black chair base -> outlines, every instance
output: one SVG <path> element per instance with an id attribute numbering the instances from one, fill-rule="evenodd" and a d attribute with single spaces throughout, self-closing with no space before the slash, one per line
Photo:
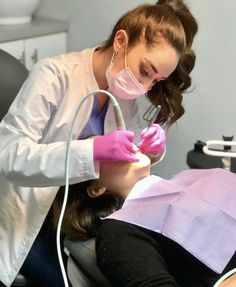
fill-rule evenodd
<path id="1" fill-rule="evenodd" d="M 13 287 L 28 286 L 27 282 L 24 276 L 20 273 L 18 273 L 17 276 L 14 281 L 12 285 L 11 286 Z"/>

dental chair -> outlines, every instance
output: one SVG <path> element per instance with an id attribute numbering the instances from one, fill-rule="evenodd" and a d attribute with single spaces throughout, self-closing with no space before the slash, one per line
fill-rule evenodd
<path id="1" fill-rule="evenodd" d="M 111 287 L 110 283 L 107 280 L 102 274 L 98 268 L 96 263 L 95 244 L 95 239 L 94 238 L 84 241 L 71 241 L 65 238 L 64 242 L 65 250 L 69 257 L 68 256 L 67 270 L 68 278 L 72 287 Z"/>
<path id="2" fill-rule="evenodd" d="M 11 55 L 4 51 L 0 49 L 0 122 L 4 116 L 7 112 L 11 104 L 18 92 L 21 86 L 27 77 L 28 75 L 28 71 L 22 63 Z M 19 273 L 16 278 L 12 285 L 13 286 L 27 286 L 26 280 L 23 275 Z M 2 269 L 1 272 L 5 272 Z"/>

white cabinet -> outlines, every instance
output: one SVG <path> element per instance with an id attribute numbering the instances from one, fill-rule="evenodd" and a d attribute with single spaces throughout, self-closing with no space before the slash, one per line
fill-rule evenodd
<path id="1" fill-rule="evenodd" d="M 0 49 L 4 50 L 12 55 L 18 59 L 30 70 L 35 63 L 42 58 L 54 56 L 65 53 L 66 51 L 66 32 L 62 32 L 60 33 L 37 37 L 20 40 L 13 41 L 2 43 L 0 43 Z"/>
<path id="2" fill-rule="evenodd" d="M 0 49 L 1 49 L 7 52 L 12 55 L 16 58 L 20 60 L 23 64 L 24 60 L 24 42 L 21 40 L 16 40 L 18 41 L 13 41 L 4 43 L 0 43 Z"/>

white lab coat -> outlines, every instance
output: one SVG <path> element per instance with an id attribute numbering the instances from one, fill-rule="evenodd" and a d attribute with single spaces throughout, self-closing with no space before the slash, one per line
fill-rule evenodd
<path id="1" fill-rule="evenodd" d="M 92 71 L 92 56 L 94 49 L 88 49 L 78 53 L 72 53 L 53 58 L 41 60 L 34 68 L 18 94 L 9 111 L 0 124 L 0 271 L 0 279 L 6 286 L 10 286 L 18 272 L 32 245 L 51 206 L 60 185 L 64 185 L 64 172 L 66 144 L 74 114 L 82 98 L 92 91 L 99 88 Z M 78 117 L 78 123 L 74 129 L 69 168 L 70 172 L 70 184 L 98 177 L 99 173 L 99 166 L 93 163 L 93 140 L 76 140 L 90 116 L 93 104 L 92 96 L 83 105 Z M 138 113 L 138 104 L 133 100 L 131 101 L 119 101 L 123 112 L 127 128 L 133 131 L 138 135 L 143 123 Z M 105 121 L 105 132 L 115 129 L 115 124 L 112 107 L 109 106 Z"/>

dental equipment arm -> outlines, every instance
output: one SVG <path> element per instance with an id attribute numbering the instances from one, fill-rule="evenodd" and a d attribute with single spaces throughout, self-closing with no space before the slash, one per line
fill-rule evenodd
<path id="1" fill-rule="evenodd" d="M 208 140 L 210 141 L 206 141 L 206 145 L 203 148 L 203 152 L 208 155 L 222 157 L 229 157 L 236 158 L 236 152 L 222 151 L 220 151 L 209 149 L 209 146 L 215 145 L 232 146 L 236 146 L 236 141 L 231 141 L 213 140 Z"/>

